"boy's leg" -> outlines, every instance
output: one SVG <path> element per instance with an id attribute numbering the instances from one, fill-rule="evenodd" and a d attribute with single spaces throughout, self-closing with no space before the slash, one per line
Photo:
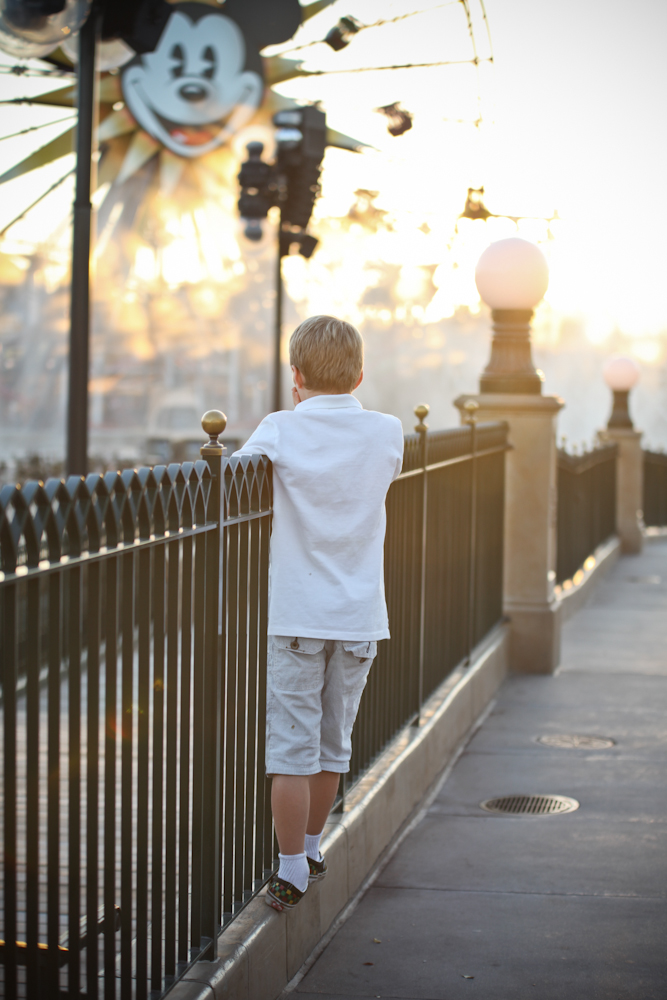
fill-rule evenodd
<path id="1" fill-rule="evenodd" d="M 279 866 L 277 877 L 281 881 L 275 885 L 271 882 L 266 902 L 282 911 L 284 904 L 294 905 L 294 900 L 280 897 L 280 891 L 292 893 L 290 886 L 302 893 L 307 889 L 309 881 L 309 865 L 305 849 L 305 834 L 310 799 L 309 775 L 274 774 L 271 793 L 272 812 L 279 845 Z"/>
<path id="2" fill-rule="evenodd" d="M 322 871 L 318 871 L 319 863 L 323 861 L 320 851 L 320 841 L 325 824 L 334 802 L 338 789 L 340 777 L 340 772 L 322 771 L 317 774 L 310 776 L 310 807 L 305 839 L 305 851 L 309 862 L 311 879 L 323 877 L 326 872 L 326 865 L 323 865 Z M 312 862 L 316 863 L 314 871 Z"/>
<path id="3" fill-rule="evenodd" d="M 304 841 L 308 822 L 311 797 L 310 782 L 313 776 L 274 774 L 271 792 L 271 803 L 273 816 L 280 853 L 286 855 L 295 855 L 304 852 Z"/>
<path id="4" fill-rule="evenodd" d="M 319 841 L 337 793 L 341 774 L 348 772 L 351 749 L 351 733 L 371 665 L 376 654 L 377 646 L 375 642 L 362 643 L 334 641 L 327 643 L 329 655 L 325 675 L 322 696 L 322 712 L 320 758 L 321 772 L 310 777 L 311 800 L 305 844 L 308 857 L 317 863 L 320 859 Z"/>
<path id="5" fill-rule="evenodd" d="M 334 802 L 339 786 L 340 772 L 322 771 L 309 777 L 310 793 L 310 803 L 306 831 L 306 835 L 315 836 L 321 834 Z"/>
<path id="6" fill-rule="evenodd" d="M 320 750 L 320 765 L 322 772 L 329 772 L 348 773 L 351 754 L 351 734 L 371 666 L 377 652 L 376 641 L 358 642 L 336 640 L 333 644 L 333 652 L 327 663 L 322 694 L 322 712 Z"/>
<path id="7" fill-rule="evenodd" d="M 321 696 L 325 665 L 324 640 L 269 635 L 268 645 L 266 770 L 273 778 L 271 798 L 273 815 L 280 852 L 280 866 L 276 877 L 270 884 L 267 899 L 277 910 L 296 904 L 291 886 L 301 895 L 308 887 L 309 869 L 305 851 L 305 839 L 310 803 L 309 776 L 318 770 L 321 714 Z"/>
<path id="8" fill-rule="evenodd" d="M 317 774 L 308 776 L 290 775 L 274 775 L 271 789 L 272 810 L 280 851 L 284 855 L 295 855 L 303 852 L 306 834 L 317 835 L 321 834 L 337 793 L 340 777 L 339 773 L 323 771 Z"/>

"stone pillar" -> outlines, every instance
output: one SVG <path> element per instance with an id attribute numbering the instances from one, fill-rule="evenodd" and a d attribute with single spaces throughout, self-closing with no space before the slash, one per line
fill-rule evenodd
<path id="1" fill-rule="evenodd" d="M 556 445 L 556 420 L 563 403 L 559 397 L 534 394 L 484 393 L 477 395 L 463 395 L 454 402 L 464 416 L 463 406 L 471 398 L 479 404 L 478 421 L 506 421 L 509 425 L 509 439 L 512 449 L 507 453 L 504 570 L 504 611 L 510 620 L 510 666 L 517 673 L 551 674 L 560 662 L 560 609 L 555 597 L 557 482 Z"/>
<path id="2" fill-rule="evenodd" d="M 613 442 L 619 446 L 616 483 L 617 533 L 620 539 L 622 552 L 626 554 L 636 554 L 642 551 L 643 543 L 643 517 L 642 513 L 643 497 L 643 451 L 641 445 L 642 434 L 631 427 L 609 427 L 599 435 L 602 440 Z"/>

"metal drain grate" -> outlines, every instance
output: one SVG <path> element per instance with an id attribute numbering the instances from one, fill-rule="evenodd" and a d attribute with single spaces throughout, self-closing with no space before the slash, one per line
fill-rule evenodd
<path id="1" fill-rule="evenodd" d="M 597 736 L 592 736 L 569 734 L 551 734 L 539 736 L 537 741 L 541 744 L 552 748 L 598 750 L 607 749 L 613 747 L 615 743 L 614 739 Z"/>
<path id="2" fill-rule="evenodd" d="M 488 812 L 516 815 L 525 815 L 538 816 L 555 815 L 572 812 L 579 808 L 579 802 L 569 797 L 558 795 L 518 795 L 490 799 L 481 803 L 481 807 Z"/>

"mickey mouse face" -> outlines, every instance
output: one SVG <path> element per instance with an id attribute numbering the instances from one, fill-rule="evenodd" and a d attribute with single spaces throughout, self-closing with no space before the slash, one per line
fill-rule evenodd
<path id="1" fill-rule="evenodd" d="M 122 88 L 126 103 L 140 125 L 172 152 L 187 157 L 201 156 L 221 146 L 253 116 L 262 99 L 263 83 L 259 73 L 246 69 L 246 43 L 243 32 L 235 21 L 203 4 L 187 3 L 177 5 L 170 17 L 154 52 L 147 53 L 128 64 L 122 75 Z"/>

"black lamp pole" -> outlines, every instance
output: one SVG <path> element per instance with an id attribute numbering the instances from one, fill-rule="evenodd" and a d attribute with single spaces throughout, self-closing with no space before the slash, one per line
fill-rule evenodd
<path id="1" fill-rule="evenodd" d="M 70 322 L 69 383 L 66 469 L 69 474 L 83 475 L 87 474 L 88 432 L 89 329 L 90 325 L 90 263 L 92 214 L 91 193 L 94 184 L 93 145 L 96 114 L 95 58 L 100 26 L 100 16 L 95 6 L 80 32 L 77 94 L 78 114 L 76 140 L 76 180 L 74 204 Z"/>
<path id="2" fill-rule="evenodd" d="M 277 244 L 276 293 L 275 322 L 274 332 L 273 401 L 273 412 L 280 411 L 282 404 L 281 371 L 281 352 L 283 305 L 282 250 L 281 227 L 279 223 L 279 228 Z"/>

